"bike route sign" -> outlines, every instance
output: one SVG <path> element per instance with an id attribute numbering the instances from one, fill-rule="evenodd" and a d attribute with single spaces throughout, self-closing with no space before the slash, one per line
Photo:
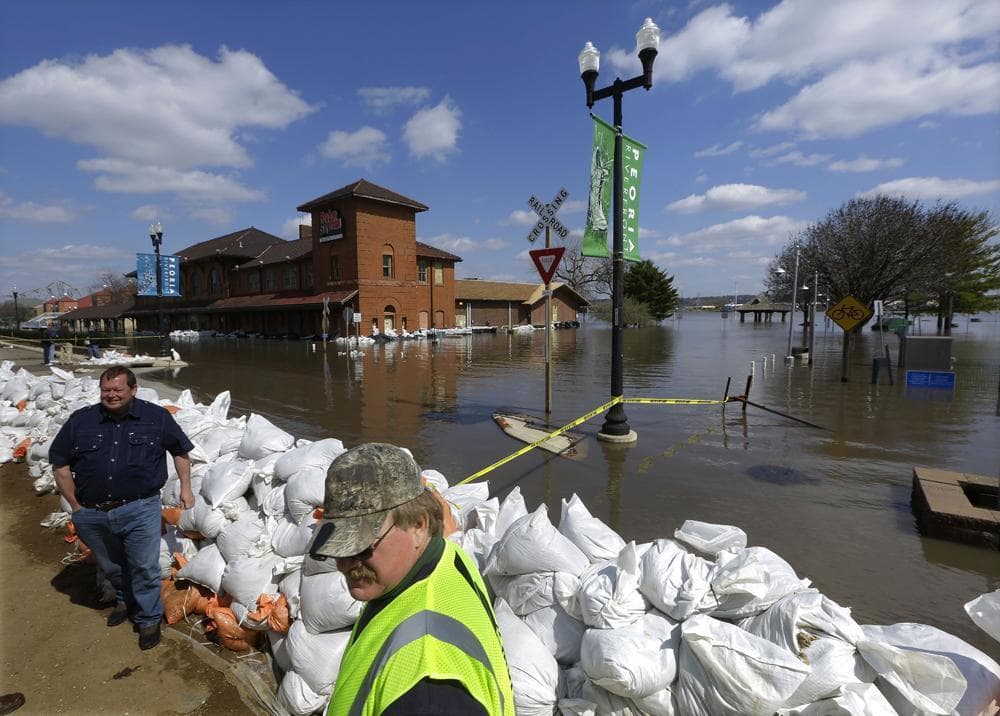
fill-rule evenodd
<path id="1" fill-rule="evenodd" d="M 868 319 L 872 314 L 871 309 L 859 302 L 855 297 L 849 295 L 827 310 L 826 315 L 838 325 L 846 332 L 850 331 L 854 328 Z"/>

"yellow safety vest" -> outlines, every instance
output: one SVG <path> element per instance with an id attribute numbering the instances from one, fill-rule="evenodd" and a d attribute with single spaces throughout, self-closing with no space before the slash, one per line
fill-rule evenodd
<path id="1" fill-rule="evenodd" d="M 482 578 L 463 550 L 447 540 L 442 555 L 430 576 L 413 584 L 400 594 L 358 632 L 357 623 L 343 658 L 328 711 L 329 716 L 377 716 L 424 678 L 460 682 L 473 698 L 483 705 L 490 716 L 515 716 L 513 692 L 508 669 L 493 611 Z"/>

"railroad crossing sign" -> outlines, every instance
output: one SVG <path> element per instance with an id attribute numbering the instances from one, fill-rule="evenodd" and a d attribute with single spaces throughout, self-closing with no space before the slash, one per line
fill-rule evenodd
<path id="1" fill-rule="evenodd" d="M 558 234 L 563 240 L 568 237 L 568 229 L 557 220 L 555 215 L 561 205 L 568 196 L 568 192 L 565 188 L 561 188 L 549 204 L 543 204 L 533 195 L 529 197 L 528 204 L 540 218 L 528 235 L 529 242 L 534 242 L 541 234 L 545 227 L 549 227 L 553 233 Z"/>
<path id="2" fill-rule="evenodd" d="M 544 249 L 530 250 L 529 253 L 543 282 L 548 286 L 558 266 L 559 262 L 565 251 L 565 247 L 554 247 Z"/>
<path id="3" fill-rule="evenodd" d="M 855 297 L 848 295 L 839 302 L 827 310 L 826 315 L 841 327 L 845 332 L 849 332 L 854 328 L 868 319 L 872 314 L 871 309 L 859 302 Z"/>

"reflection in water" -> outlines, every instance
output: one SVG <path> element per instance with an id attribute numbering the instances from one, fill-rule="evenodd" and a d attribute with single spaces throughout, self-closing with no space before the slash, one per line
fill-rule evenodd
<path id="1" fill-rule="evenodd" d="M 656 328 L 625 330 L 625 393 L 631 397 L 722 398 L 727 377 L 732 377 L 731 393 L 742 393 L 751 360 L 757 363 L 750 400 L 827 427 L 820 431 L 750 407 L 745 414 L 737 407 L 628 405 L 628 418 L 640 438 L 631 449 L 599 443 L 583 461 L 569 460 L 533 451 L 488 474 L 491 493 L 501 496 L 519 484 L 530 507 L 545 502 L 555 520 L 561 499 L 577 493 L 591 511 L 631 541 L 669 537 L 686 518 L 740 525 L 754 544 L 771 547 L 837 602 L 854 607 L 860 618 L 883 622 L 914 620 L 935 624 L 1000 657 L 999 650 L 966 619 L 960 605 L 998 585 L 1000 558 L 996 552 L 924 539 L 915 530 L 909 508 L 912 467 L 918 464 L 990 475 L 1000 463 L 1000 441 L 995 440 L 1000 322 L 975 323 L 953 341 L 959 382 L 950 402 L 909 400 L 902 385 L 870 385 L 871 357 L 882 350 L 877 336 L 860 335 L 850 353 L 850 383 L 840 383 L 840 331 L 817 335 L 813 367 L 783 365 L 788 325 L 722 324 L 714 314 L 691 314 Z M 221 390 L 231 390 L 234 415 L 261 413 L 298 438 L 338 437 L 349 447 L 363 441 L 386 441 L 411 448 L 420 464 L 456 482 L 522 447 L 493 424 L 491 414 L 498 409 L 541 415 L 544 409 L 544 332 L 525 335 L 481 335 L 430 342 L 391 343 L 362 349 L 356 359 L 335 343 L 314 352 L 303 342 L 209 339 L 179 347 L 190 365 L 175 377 L 166 371 L 149 377 L 180 388 L 190 387 L 199 401 L 208 403 Z M 610 330 L 592 325 L 553 333 L 553 426 L 562 426 L 608 400 Z M 592 442 L 604 418 L 600 416 L 574 429 Z M 895 358 L 898 340 L 885 337 Z"/>

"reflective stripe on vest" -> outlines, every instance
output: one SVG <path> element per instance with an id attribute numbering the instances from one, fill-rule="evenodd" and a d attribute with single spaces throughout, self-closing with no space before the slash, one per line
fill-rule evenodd
<path id="1" fill-rule="evenodd" d="M 478 661 L 488 670 L 496 681 L 496 676 L 489 658 L 478 639 L 468 627 L 451 617 L 432 611 L 425 610 L 414 614 L 399 624 L 385 641 L 373 661 L 359 689 L 349 712 L 350 716 L 361 716 L 365 702 L 375 681 L 382 669 L 393 655 L 408 644 L 426 636 L 431 636 L 441 641 L 452 645 Z M 508 712 L 504 699 L 503 689 L 497 687 L 503 713 Z"/>

